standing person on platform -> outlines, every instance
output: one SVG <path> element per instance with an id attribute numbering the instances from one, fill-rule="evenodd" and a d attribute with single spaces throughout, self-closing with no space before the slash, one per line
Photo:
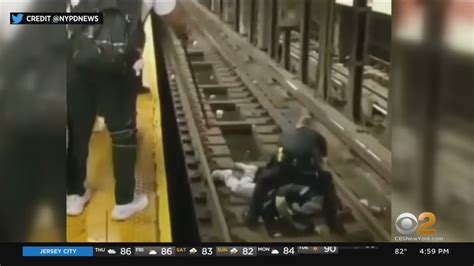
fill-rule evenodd
<path id="1" fill-rule="evenodd" d="M 138 78 L 143 67 L 142 53 L 145 43 L 144 21 L 152 11 L 161 16 L 178 31 L 178 36 L 185 35 L 185 25 L 180 8 L 175 0 L 136 1 L 124 0 L 69 0 L 69 12 L 93 12 L 98 10 L 104 14 L 104 23 L 100 25 L 68 25 L 70 40 L 70 51 L 68 60 L 67 121 L 68 130 L 67 173 L 67 214 L 72 216 L 81 215 L 92 194 L 85 184 L 87 172 L 87 161 L 89 150 L 89 142 L 97 114 L 97 106 L 99 106 L 111 137 L 113 149 L 113 170 L 115 178 L 115 205 L 111 215 L 114 220 L 124 220 L 146 208 L 148 201 L 146 194 L 135 195 L 135 166 L 137 149 L 136 128 L 136 104 L 138 88 Z"/>

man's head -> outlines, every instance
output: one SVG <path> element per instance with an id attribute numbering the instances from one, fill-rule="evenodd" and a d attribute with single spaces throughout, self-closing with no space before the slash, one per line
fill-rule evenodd
<path id="1" fill-rule="evenodd" d="M 281 139 L 281 147 L 279 151 L 278 161 L 283 162 L 288 162 L 294 165 L 304 165 L 308 166 L 313 165 L 318 163 L 320 159 L 320 150 L 319 145 L 316 138 L 315 139 L 314 133 L 311 129 L 307 129 L 303 127 L 304 128 L 298 129 L 294 129 L 289 131 L 282 134 Z"/>

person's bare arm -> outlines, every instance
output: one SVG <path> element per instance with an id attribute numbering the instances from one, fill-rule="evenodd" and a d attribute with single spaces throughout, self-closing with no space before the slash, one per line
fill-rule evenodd
<path id="1" fill-rule="evenodd" d="M 168 14 L 163 16 L 164 21 L 171 27 L 172 27 L 175 32 L 180 39 L 187 39 L 188 29 L 188 24 L 185 15 L 183 4 L 180 0 L 175 1 L 177 2 L 175 7 L 172 12 Z"/>

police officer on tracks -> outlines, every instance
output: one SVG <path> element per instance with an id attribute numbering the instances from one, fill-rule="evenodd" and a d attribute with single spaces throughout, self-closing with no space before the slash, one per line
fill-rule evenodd
<path id="1" fill-rule="evenodd" d="M 329 227 L 332 231 L 341 230 L 341 225 L 337 218 L 337 211 L 340 206 L 330 172 L 326 171 L 327 144 L 325 138 L 316 131 L 308 127 L 312 117 L 306 116 L 301 119 L 296 128 L 283 134 L 281 140 L 281 146 L 277 155 L 273 157 L 266 167 L 258 170 L 256 177 L 256 186 L 248 210 L 244 212 L 244 219 L 248 227 L 252 229 L 258 224 L 259 217 L 264 215 L 263 205 L 269 192 L 289 184 L 303 185 L 308 186 L 318 194 L 323 197 L 323 214 Z"/>

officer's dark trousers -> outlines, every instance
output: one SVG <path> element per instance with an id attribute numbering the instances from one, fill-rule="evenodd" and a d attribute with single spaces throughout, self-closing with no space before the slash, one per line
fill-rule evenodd
<path id="1" fill-rule="evenodd" d="M 277 166 L 260 169 L 256 176 L 256 186 L 250 204 L 248 212 L 248 222 L 251 223 L 256 224 L 259 216 L 262 214 L 263 205 L 268 196 L 268 194 L 271 190 L 276 189 L 288 184 L 295 184 L 308 186 L 315 190 L 315 192 L 324 197 L 323 210 L 325 216 L 327 220 L 328 226 L 332 229 L 336 229 L 337 217 L 336 217 L 339 204 L 332 179 L 331 173 L 322 170 L 316 171 L 301 171 L 298 173 L 295 171 L 282 170 Z"/>
<path id="2" fill-rule="evenodd" d="M 69 135 L 67 159 L 67 193 L 83 195 L 85 191 L 84 183 L 87 175 L 87 160 L 89 152 L 89 142 L 97 113 L 97 107 L 100 106 L 101 115 L 103 115 L 112 141 L 113 162 L 113 170 L 115 178 L 115 200 L 118 205 L 130 203 L 133 199 L 135 184 L 135 166 L 137 146 L 136 133 L 136 121 L 137 77 L 130 66 L 128 73 L 117 75 L 99 75 L 95 73 L 77 69 L 69 64 L 68 75 L 67 108 L 68 112 L 67 119 Z"/>

